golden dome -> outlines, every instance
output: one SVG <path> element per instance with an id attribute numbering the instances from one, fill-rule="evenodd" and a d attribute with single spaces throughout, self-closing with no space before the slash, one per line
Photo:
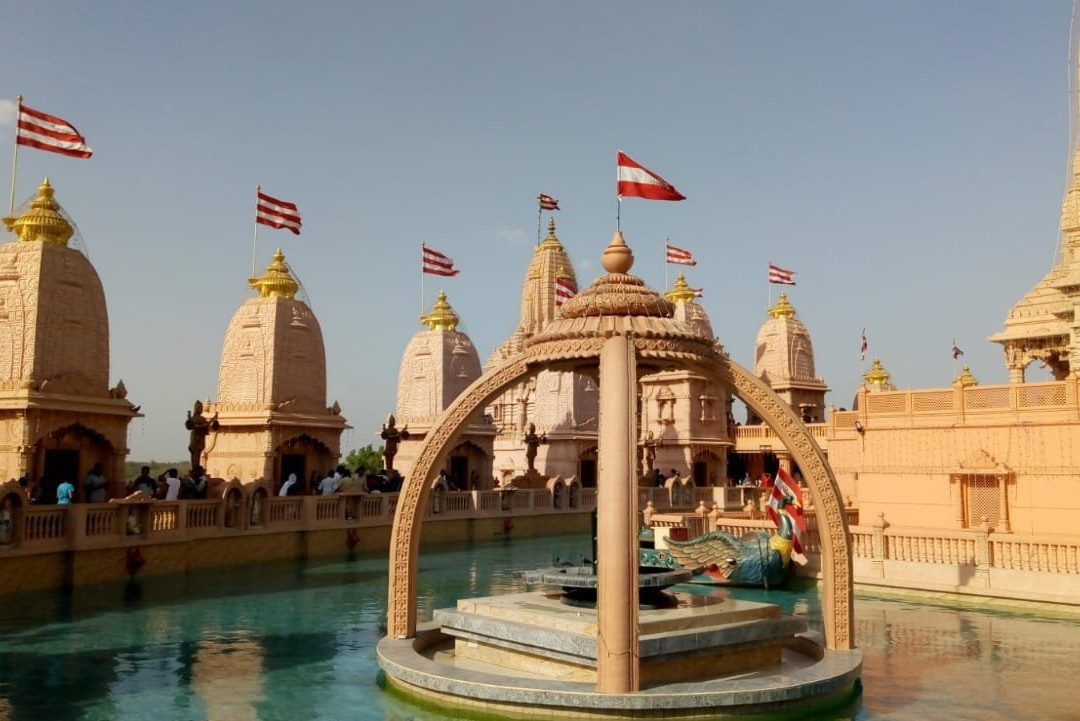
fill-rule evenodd
<path id="1" fill-rule="evenodd" d="M 966 364 L 963 365 L 961 373 L 954 379 L 954 384 L 958 384 L 962 387 L 978 386 L 978 382 L 977 380 L 970 371 L 969 366 Z"/>
<path id="2" fill-rule="evenodd" d="M 445 292 L 440 291 L 430 313 L 424 315 L 420 317 L 420 321 L 426 325 L 429 330 L 443 330 L 452 331 L 456 329 L 459 321 L 459 318 L 448 302 Z"/>
<path id="3" fill-rule="evenodd" d="M 294 298 L 299 288 L 299 284 L 293 278 L 284 262 L 284 255 L 279 247 L 273 257 L 273 262 L 269 265 L 265 274 L 260 278 L 249 278 L 249 284 L 259 292 L 260 297 L 281 297 L 289 299 Z"/>
<path id="4" fill-rule="evenodd" d="M 875 358 L 869 371 L 862 376 L 869 385 L 892 389 L 890 382 L 890 375 L 885 369 L 879 358 Z"/>
<path id="5" fill-rule="evenodd" d="M 794 318 L 796 314 L 794 307 L 789 302 L 785 292 L 781 291 L 775 305 L 766 312 L 773 318 Z"/>
<path id="6" fill-rule="evenodd" d="M 686 281 L 683 273 L 679 272 L 672 288 L 664 293 L 665 298 L 674 303 L 681 303 L 692 302 L 696 296 L 695 292 Z"/>
<path id="7" fill-rule="evenodd" d="M 61 206 L 54 200 L 54 190 L 46 177 L 38 189 L 38 194 L 32 202 L 29 210 L 20 216 L 2 218 L 4 225 L 18 236 L 20 242 L 33 242 L 38 241 L 66 247 L 69 240 L 74 233 L 74 229 L 61 213 Z"/>

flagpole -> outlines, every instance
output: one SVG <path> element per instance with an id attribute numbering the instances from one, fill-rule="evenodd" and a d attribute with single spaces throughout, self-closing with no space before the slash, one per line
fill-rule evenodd
<path id="1" fill-rule="evenodd" d="M 18 93 L 17 98 L 15 116 L 15 131 L 13 137 L 13 143 L 14 147 L 12 168 L 11 185 L 9 200 L 9 207 L 8 216 L 13 215 L 14 207 L 18 151 L 18 124 L 21 113 L 21 104 L 24 97 Z"/>
<path id="2" fill-rule="evenodd" d="M 424 253 L 425 243 L 421 242 L 421 249 L 422 260 L 421 267 L 421 297 L 420 316 L 423 317 L 425 309 L 424 305 L 425 297 L 424 258 Z"/>
<path id="3" fill-rule="evenodd" d="M 540 205 L 540 201 L 538 197 L 538 207 L 537 230 L 537 246 L 539 246 L 541 241 L 542 208 Z"/>
<path id="4" fill-rule="evenodd" d="M 667 255 L 667 247 L 669 242 L 669 238 L 665 235 L 664 244 L 664 267 L 665 271 L 664 292 L 666 292 L 669 288 L 668 270 Z"/>
<path id="5" fill-rule="evenodd" d="M 771 309 L 771 282 L 767 273 L 767 301 L 766 310 Z M 772 266 L 771 261 L 768 261 L 769 266 Z"/>
<path id="6" fill-rule="evenodd" d="M 253 249 L 252 268 L 251 278 L 256 278 L 256 245 L 258 230 L 258 196 L 261 190 L 261 185 L 255 185 L 256 195 L 256 218 L 254 224 Z"/>

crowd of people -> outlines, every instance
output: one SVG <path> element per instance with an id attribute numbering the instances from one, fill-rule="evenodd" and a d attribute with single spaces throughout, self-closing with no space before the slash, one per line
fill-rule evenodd
<path id="1" fill-rule="evenodd" d="M 96 463 L 87 474 L 83 482 L 83 494 L 79 494 L 74 482 L 69 479 L 54 480 L 44 476 L 37 483 L 32 483 L 27 476 L 20 477 L 17 482 L 30 504 L 41 505 L 53 504 L 62 505 L 72 504 L 80 500 L 91 503 L 103 503 L 109 499 L 108 484 L 102 463 Z M 162 500 L 195 499 L 206 499 L 209 487 L 209 478 L 203 467 L 197 465 L 181 476 L 177 468 L 171 468 L 153 479 L 150 474 L 150 467 L 143 465 L 139 476 L 126 484 L 125 489 L 126 494 L 140 492 L 152 498 Z"/>
<path id="2" fill-rule="evenodd" d="M 290 473 L 278 490 L 278 496 L 315 495 L 330 495 L 341 492 L 356 491 L 371 493 L 399 492 L 404 479 L 396 469 L 383 469 L 373 475 L 362 471 L 355 475 L 343 464 L 323 475 L 314 472 L 306 482 L 300 480 L 295 473 Z"/>

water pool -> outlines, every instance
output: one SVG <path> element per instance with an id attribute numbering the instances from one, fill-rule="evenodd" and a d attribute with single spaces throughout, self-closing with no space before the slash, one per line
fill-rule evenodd
<path id="1" fill-rule="evenodd" d="M 382 553 L 143 580 L 136 587 L 106 586 L 79 589 L 70 594 L 17 594 L 5 598 L 0 623 L 0 721 L 195 720 L 386 720 L 443 721 L 461 714 L 419 707 L 379 690 L 374 647 L 383 633 L 386 597 L 386 556 Z M 1080 619 L 1043 607 L 1003 610 L 926 597 L 896 600 L 856 596 L 856 640 L 864 655 L 864 696 L 853 717 L 859 721 L 944 719 L 1062 721 L 1080 718 L 1071 692 L 1080 646 Z M 522 590 L 516 571 L 549 565 L 556 556 L 576 561 L 589 542 L 584 536 L 462 544 L 421 557 L 420 618 L 460 597 Z M 787 612 L 807 615 L 814 627 L 820 616 L 818 590 L 810 583 L 780 591 L 733 590 L 736 596 L 779 603 Z"/>

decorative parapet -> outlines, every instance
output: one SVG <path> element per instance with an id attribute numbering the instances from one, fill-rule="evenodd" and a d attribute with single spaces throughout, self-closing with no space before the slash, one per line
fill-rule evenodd
<path id="1" fill-rule="evenodd" d="M 773 429 L 767 424 L 739 426 L 735 427 L 735 451 L 741 453 L 761 453 L 761 446 L 769 446 L 773 448 L 782 448 L 783 445 Z M 827 451 L 828 445 L 828 423 L 805 423 L 807 429 L 822 448 Z"/>
<path id="2" fill-rule="evenodd" d="M 859 393 L 859 410 L 831 412 L 827 425 L 827 438 L 850 437 L 859 431 L 857 421 L 864 429 L 913 427 L 948 424 L 1010 425 L 1016 423 L 1018 413 L 1028 421 L 1051 422 L 1075 422 L 1080 420 L 1079 379 L 1039 383 L 965 386 L 946 388 Z"/>

